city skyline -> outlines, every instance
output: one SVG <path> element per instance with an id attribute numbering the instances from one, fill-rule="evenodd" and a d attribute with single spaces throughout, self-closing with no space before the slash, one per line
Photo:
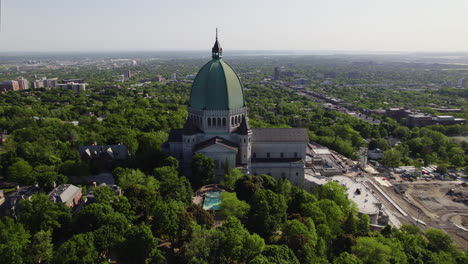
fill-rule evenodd
<path id="1" fill-rule="evenodd" d="M 334 0 L 325 2 L 297 0 L 285 4 L 281 1 L 238 1 L 234 2 L 214 1 L 193 2 L 180 0 L 168 3 L 160 1 L 139 0 L 134 3 L 122 0 L 111 1 L 103 0 L 98 2 L 89 0 L 74 2 L 54 0 L 33 1 L 29 0 L 3 0 L 0 37 L 0 52 L 21 52 L 25 51 L 54 52 L 81 51 L 181 51 L 204 50 L 210 45 L 218 26 L 225 50 L 350 51 L 384 52 L 389 51 L 412 52 L 468 52 L 468 35 L 463 34 L 467 24 L 464 18 L 464 11 L 468 9 L 468 2 L 463 0 L 429 1 L 415 0 L 408 3 L 402 0 L 386 1 L 355 0 L 351 1 Z"/>

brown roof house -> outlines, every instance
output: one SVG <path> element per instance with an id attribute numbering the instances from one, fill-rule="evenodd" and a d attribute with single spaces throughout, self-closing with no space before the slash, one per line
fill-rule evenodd
<path id="1" fill-rule="evenodd" d="M 87 162 L 93 171 L 97 173 L 103 170 L 111 170 L 116 167 L 120 166 L 124 166 L 128 159 L 129 155 L 128 150 L 126 146 L 122 144 L 114 145 L 100 145 L 92 144 L 94 145 L 80 146 L 79 149 L 80 156 L 83 161 Z"/>
<path id="2" fill-rule="evenodd" d="M 76 186 L 69 184 L 61 184 L 49 193 L 49 199 L 55 202 L 60 202 L 64 203 L 67 207 L 72 208 L 78 205 L 80 202 L 82 195 L 82 189 Z"/>

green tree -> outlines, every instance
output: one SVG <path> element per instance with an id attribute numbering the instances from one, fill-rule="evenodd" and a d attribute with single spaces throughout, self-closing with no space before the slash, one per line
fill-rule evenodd
<path id="1" fill-rule="evenodd" d="M 241 171 L 237 169 L 231 169 L 233 170 L 229 170 L 227 174 L 226 172 L 223 179 L 221 182 L 221 184 L 233 190 L 235 188 L 235 184 L 237 180 L 241 178 L 243 175 Z"/>
<path id="2" fill-rule="evenodd" d="M 296 256 L 295 256 L 293 251 L 285 245 L 267 245 L 260 255 L 253 259 L 250 263 L 253 264 L 259 264 L 263 263 L 274 264 L 298 264 L 300 263 Z"/>
<path id="3" fill-rule="evenodd" d="M 354 255 L 351 254 L 347 252 L 343 252 L 343 253 L 338 256 L 340 257 L 338 257 L 333 260 L 333 264 L 360 264 L 362 263 L 360 259 L 359 259 Z"/>
<path id="4" fill-rule="evenodd" d="M 57 249 L 54 260 L 55 263 L 64 264 L 91 264 L 98 263 L 99 255 L 95 248 L 94 243 L 94 237 L 92 233 L 85 233 L 81 234 L 77 234 L 70 239 L 64 243 Z"/>
<path id="5" fill-rule="evenodd" d="M 183 176 L 179 177 L 177 170 L 173 167 L 166 166 L 154 169 L 154 174 L 156 179 L 161 182 L 160 186 L 159 191 L 162 197 L 166 199 L 172 199 L 183 202 L 188 205 L 192 203 L 192 198 L 193 194 L 191 186 L 189 181 Z"/>
<path id="6" fill-rule="evenodd" d="M 56 172 L 53 166 L 41 165 L 36 167 L 35 167 L 33 173 L 32 171 L 32 176 L 37 182 L 41 188 L 48 192 L 54 189 L 54 185 L 59 185 L 65 183 L 67 180 L 65 176 Z"/>
<path id="7" fill-rule="evenodd" d="M 379 138 L 377 139 L 373 139 L 373 140 L 369 142 L 369 149 L 374 149 L 378 148 L 382 150 L 383 151 L 387 150 L 391 148 L 389 141 L 383 138 Z"/>
<path id="8" fill-rule="evenodd" d="M 179 202 L 169 199 L 171 200 L 161 200 L 157 202 L 155 208 L 154 208 L 152 229 L 156 235 L 163 238 L 167 238 L 173 242 L 180 234 L 184 230 L 181 230 L 181 217 L 183 210 L 182 206 Z"/>
<path id="9" fill-rule="evenodd" d="M 340 234 L 342 231 L 342 222 L 344 219 L 344 214 L 340 207 L 333 201 L 331 200 L 326 199 L 322 199 L 317 202 L 317 204 L 320 209 L 320 211 L 324 213 L 326 220 L 326 222 L 330 229 L 333 235 L 334 234 Z"/>
<path id="10" fill-rule="evenodd" d="M 143 183 L 145 179 L 145 175 L 140 170 L 136 170 L 124 168 L 119 167 L 119 168 L 114 169 L 113 174 L 116 179 L 117 183 L 121 188 L 126 189 L 131 186 L 137 185 Z"/>
<path id="11" fill-rule="evenodd" d="M 198 153 L 192 156 L 191 166 L 192 178 L 193 179 L 192 184 L 197 187 L 201 186 L 206 184 L 213 183 L 215 174 L 214 173 L 214 163 L 213 159 L 206 157 L 203 153 Z"/>
<path id="12" fill-rule="evenodd" d="M 208 211 L 204 210 L 202 206 L 192 203 L 192 204 L 188 209 L 187 207 L 187 212 L 190 213 L 195 220 L 198 225 L 200 225 L 204 226 L 208 228 L 212 226 L 214 222 L 214 218 L 212 214 Z"/>
<path id="13" fill-rule="evenodd" d="M 397 150 L 393 148 L 386 151 L 384 151 L 384 157 L 382 161 L 382 162 L 385 166 L 394 167 L 398 167 L 400 163 L 401 157 L 402 159 L 402 154 Z"/>
<path id="14" fill-rule="evenodd" d="M 52 234 L 50 231 L 38 231 L 33 237 L 31 248 L 31 252 L 32 260 L 36 263 L 48 263 L 52 261 L 53 257 L 53 253 Z"/>
<path id="15" fill-rule="evenodd" d="M 27 263 L 27 248 L 30 241 L 30 235 L 28 231 L 19 223 L 15 223 L 13 219 L 8 217 L 3 217 L 5 218 L 0 219 L 0 258 L 3 263 L 7 263 L 18 264 Z"/>
<path id="16" fill-rule="evenodd" d="M 407 138 L 411 133 L 410 129 L 408 127 L 404 126 L 399 126 L 393 131 L 393 135 L 396 137 L 401 138 Z"/>
<path id="17" fill-rule="evenodd" d="M 356 234 L 357 232 L 357 222 L 356 218 L 352 212 L 350 212 L 347 217 L 344 223 L 344 231 L 348 234 Z"/>
<path id="18" fill-rule="evenodd" d="M 7 176 L 9 180 L 9 181 L 16 182 L 23 185 L 31 185 L 35 183 L 37 181 L 31 176 L 33 168 L 26 160 L 20 159 L 19 160 L 12 164 L 7 170 Z"/>
<path id="19" fill-rule="evenodd" d="M 22 200 L 19 215 L 19 221 L 25 225 L 29 229 L 32 234 L 34 234 L 40 230 L 49 231 L 53 231 L 56 229 L 69 226 L 71 219 L 71 214 L 70 209 L 66 207 L 61 203 L 55 203 L 49 199 L 49 197 L 45 194 L 38 194 L 36 195 L 32 195 L 30 199 L 26 199 Z"/>
<path id="20" fill-rule="evenodd" d="M 137 264 L 142 263 L 166 263 L 165 259 L 157 248 L 158 242 L 156 238 L 153 235 L 150 228 L 147 225 L 141 224 L 140 225 L 131 227 L 124 235 L 125 241 L 119 245 L 117 253 L 120 261 L 124 263 L 133 263 Z"/>
<path id="21" fill-rule="evenodd" d="M 79 176 L 77 177 L 83 176 L 87 176 L 91 175 L 91 173 L 87 164 L 80 160 L 79 161 L 71 160 L 67 160 L 59 166 L 59 173 L 64 175 L 71 176 Z"/>
<path id="22" fill-rule="evenodd" d="M 357 233 L 361 235 L 366 235 L 369 233 L 370 229 L 370 217 L 366 214 L 361 214 L 360 217 L 359 221 L 357 223 Z"/>
<path id="23" fill-rule="evenodd" d="M 447 166 L 443 164 L 437 166 L 437 170 L 435 170 L 439 173 L 440 173 L 444 174 L 447 173 L 448 169 L 447 171 Z"/>
<path id="24" fill-rule="evenodd" d="M 143 171 L 147 172 L 151 171 L 155 167 L 163 165 L 166 161 L 164 159 L 166 155 L 160 151 L 160 146 L 167 140 L 168 136 L 167 132 L 159 131 L 155 132 L 144 133 L 138 137 L 138 149 L 136 153 L 136 158 L 138 165 Z"/>
<path id="25" fill-rule="evenodd" d="M 390 247 L 383 244 L 373 237 L 358 237 L 356 240 L 356 245 L 352 247 L 352 253 L 358 257 L 364 264 L 391 264 L 390 260 L 392 252 Z"/>
<path id="26" fill-rule="evenodd" d="M 453 242 L 449 235 L 443 231 L 438 229 L 430 228 L 428 229 L 427 229 L 425 234 L 429 242 L 429 248 L 434 251 L 446 251 L 448 252 L 453 250 L 454 249 Z"/>
<path id="27" fill-rule="evenodd" d="M 123 215 L 114 211 L 110 204 L 98 203 L 94 203 L 85 207 L 78 213 L 74 219 L 74 229 L 79 232 L 90 232 L 95 230 L 103 226 L 107 225 L 111 226 L 115 228 L 117 232 L 122 233 L 126 230 L 130 224 L 129 220 Z"/>
<path id="28" fill-rule="evenodd" d="M 222 191 L 221 196 L 222 201 L 220 205 L 220 214 L 227 218 L 227 217 L 232 216 L 242 219 L 246 216 L 250 209 L 250 205 L 247 203 L 238 199 L 235 193 L 223 192 Z"/>
<path id="29" fill-rule="evenodd" d="M 235 191 L 239 199 L 244 201 L 249 202 L 254 193 L 261 188 L 262 188 L 263 180 L 262 178 L 258 176 L 248 175 L 244 175 L 244 176 L 235 182 Z"/>
<path id="30" fill-rule="evenodd" d="M 190 239 L 185 242 L 182 248 L 183 262 L 192 264 L 201 263 L 226 263 L 225 258 L 222 249 L 222 241 L 223 243 L 222 235 L 220 231 L 216 229 L 205 229 L 197 225 L 195 225 Z"/>
<path id="31" fill-rule="evenodd" d="M 256 192 L 251 199 L 250 205 L 251 206 L 248 218 L 248 225 L 251 231 L 255 232 L 263 237 L 267 237 L 269 235 L 273 232 L 276 231 L 280 224 L 286 220 L 286 212 L 287 206 L 284 197 L 275 193 L 270 190 L 261 189 Z"/>
<path id="32" fill-rule="evenodd" d="M 335 202 L 335 204 L 339 206 L 343 213 L 348 214 L 349 212 L 353 212 L 356 211 L 355 206 L 348 198 L 346 190 L 346 187 L 341 185 L 338 183 L 333 181 L 329 181 L 321 187 L 320 192 L 320 198 L 322 199 L 326 199 L 331 200 Z"/>
<path id="33" fill-rule="evenodd" d="M 251 234 L 245 229 L 237 218 L 233 217 L 228 217 L 227 220 L 219 229 L 223 236 L 222 250 L 226 259 L 228 263 L 246 263 L 262 252 L 262 251 L 265 246 L 264 240 L 256 234 Z"/>
<path id="34" fill-rule="evenodd" d="M 309 217 L 304 224 L 297 220 L 292 220 L 286 221 L 282 230 L 282 236 L 281 240 L 290 248 L 295 252 L 299 260 L 304 263 L 309 262 L 313 260 L 315 256 L 314 247 L 316 246 L 318 239 L 313 221 Z"/>

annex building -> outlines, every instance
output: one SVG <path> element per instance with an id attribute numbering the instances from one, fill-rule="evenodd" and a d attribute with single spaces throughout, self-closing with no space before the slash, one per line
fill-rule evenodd
<path id="1" fill-rule="evenodd" d="M 296 184 L 302 184 L 304 180 L 306 150 L 309 139 L 306 130 L 302 128 L 250 128 L 248 121 L 245 97 L 242 83 L 234 69 L 222 59 L 222 49 L 216 35 L 216 41 L 212 49 L 212 60 L 205 64 L 198 73 L 193 83 L 188 104 L 188 117 L 183 128 L 171 130 L 168 141 L 163 144 L 162 148 L 164 152 L 178 159 L 182 167 L 189 168 L 193 154 L 202 153 L 214 160 L 216 175 L 222 175 L 227 161 L 233 167 L 243 167 L 246 172 L 254 175 L 267 174 L 276 178 L 284 177 Z"/>

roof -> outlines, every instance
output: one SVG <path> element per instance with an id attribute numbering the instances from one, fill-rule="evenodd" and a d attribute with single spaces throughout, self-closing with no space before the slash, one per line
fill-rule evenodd
<path id="1" fill-rule="evenodd" d="M 301 158 L 252 158 L 252 162 L 255 163 L 269 163 L 267 162 L 276 163 L 284 162 L 288 163 L 299 162 L 303 162 Z"/>
<path id="2" fill-rule="evenodd" d="M 105 153 L 109 155 L 112 159 L 119 160 L 123 160 L 127 159 L 128 155 L 128 151 L 126 146 L 121 144 L 119 145 L 93 145 L 81 146 L 79 147 L 79 151 L 80 155 L 81 155 L 85 154 L 91 158 L 98 157 L 100 154 Z"/>
<path id="3" fill-rule="evenodd" d="M 201 68 L 196 77 L 193 83 L 189 102 L 189 106 L 197 109 L 206 110 L 227 110 L 243 108 L 246 105 L 242 85 L 238 76 L 232 67 L 221 59 L 212 59 Z"/>
<path id="4" fill-rule="evenodd" d="M 303 143 L 303 142 L 307 143 L 309 140 L 306 128 L 252 128 L 252 141 L 255 142 L 299 142 Z"/>
<path id="5" fill-rule="evenodd" d="M 238 146 L 234 143 L 220 137 L 214 137 L 210 139 L 200 143 L 195 147 L 195 151 L 196 151 L 215 145 L 220 145 L 233 150 L 238 151 Z"/>
<path id="6" fill-rule="evenodd" d="M 168 138 L 168 142 L 182 142 L 182 131 L 180 131 L 184 129 L 171 129 Z"/>
<path id="7" fill-rule="evenodd" d="M 56 202 L 61 202 L 65 203 L 69 202 L 74 199 L 74 198 L 77 194 L 81 192 L 81 188 L 79 188 L 73 185 L 69 184 L 63 184 L 58 186 L 53 190 L 49 193 L 49 198 L 54 201 L 54 198 Z"/>
<path id="8" fill-rule="evenodd" d="M 187 119 L 186 123 L 185 123 L 183 128 L 179 129 L 171 129 L 170 134 L 169 132 L 168 142 L 182 142 L 182 135 L 193 135 L 201 132 L 193 123 L 190 119 Z"/>
<path id="9" fill-rule="evenodd" d="M 312 149 L 312 151 L 314 154 L 321 155 L 330 155 L 332 154 L 328 148 L 316 148 Z"/>
<path id="10" fill-rule="evenodd" d="M 243 115 L 242 120 L 240 126 L 236 129 L 235 133 L 242 135 L 248 135 L 249 131 L 251 130 L 249 125 L 248 122 L 247 118 Z"/>

